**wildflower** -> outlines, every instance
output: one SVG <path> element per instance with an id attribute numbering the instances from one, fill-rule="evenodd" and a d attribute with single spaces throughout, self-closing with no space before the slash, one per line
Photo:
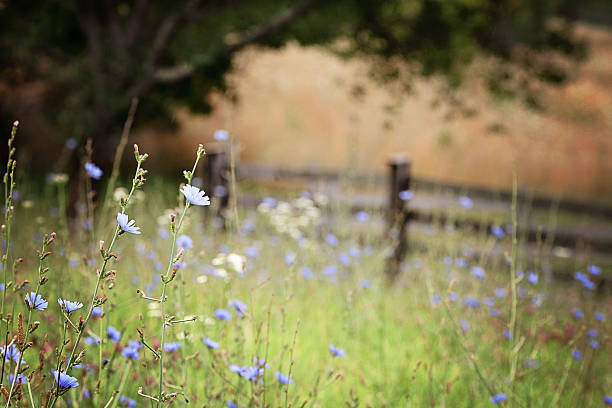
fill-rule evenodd
<path id="1" fill-rule="evenodd" d="M 335 275 L 337 270 L 337 266 L 335 265 L 326 265 L 328 266 L 324 267 L 323 272 L 326 276 L 331 276 Z"/>
<path id="2" fill-rule="evenodd" d="M 351 247 L 348 252 L 351 257 L 357 259 L 361 257 L 361 251 L 356 247 Z"/>
<path id="3" fill-rule="evenodd" d="M 402 190 L 404 191 L 400 191 L 398 195 L 399 195 L 400 200 L 404 201 L 408 201 L 412 199 L 414 195 L 413 191 L 411 190 Z"/>
<path id="4" fill-rule="evenodd" d="M 461 258 L 457 258 L 455 261 L 455 265 L 458 267 L 462 267 L 463 268 L 467 267 L 467 261 L 465 259 Z"/>
<path id="5" fill-rule="evenodd" d="M 259 253 L 259 251 L 257 247 L 253 246 L 248 246 L 250 247 L 246 247 L 245 250 L 244 249 L 246 255 L 251 258 L 254 258 L 258 257 Z"/>
<path id="6" fill-rule="evenodd" d="M 450 292 L 448 295 L 448 299 L 453 302 L 455 302 L 459 299 L 459 295 L 455 292 Z"/>
<path id="7" fill-rule="evenodd" d="M 78 380 L 76 378 L 69 375 L 63 372 L 59 372 L 55 370 L 51 370 L 56 382 L 58 383 L 60 388 L 65 391 L 71 388 L 75 388 L 75 387 L 79 386 Z"/>
<path id="8" fill-rule="evenodd" d="M 92 309 L 92 316 L 96 317 L 100 317 L 102 315 L 103 311 L 102 307 L 98 306 L 97 306 Z"/>
<path id="9" fill-rule="evenodd" d="M 491 228 L 491 233 L 496 237 L 499 239 L 503 238 L 505 235 L 504 231 L 501 227 L 497 225 L 493 225 Z"/>
<path id="10" fill-rule="evenodd" d="M 500 314 L 499 310 L 497 309 L 491 309 L 489 312 L 490 315 L 494 317 L 498 317 Z"/>
<path id="11" fill-rule="evenodd" d="M 286 385 L 290 384 L 292 383 L 292 379 L 290 377 L 279 372 L 276 372 L 276 378 L 281 384 Z"/>
<path id="12" fill-rule="evenodd" d="M 339 244 L 338 238 L 334 235 L 330 233 L 326 235 L 325 240 L 330 246 L 335 247 Z"/>
<path id="13" fill-rule="evenodd" d="M 300 271 L 301 274 L 304 279 L 311 279 L 313 276 L 312 270 L 308 267 L 305 266 L 301 268 Z"/>
<path id="14" fill-rule="evenodd" d="M 485 277 L 485 270 L 481 267 L 472 267 L 471 270 L 471 274 L 477 278 L 481 280 L 483 280 Z"/>
<path id="15" fill-rule="evenodd" d="M 603 400 L 605 404 L 612 405 L 612 396 L 604 396 Z"/>
<path id="16" fill-rule="evenodd" d="M 587 333 L 588 337 L 592 338 L 600 336 L 599 335 L 599 331 L 596 329 L 589 329 Z"/>
<path id="17" fill-rule="evenodd" d="M 123 395 L 119 398 L 119 401 L 123 404 L 127 405 L 129 407 L 136 407 L 137 405 L 136 401 L 127 397 Z"/>
<path id="18" fill-rule="evenodd" d="M 583 319 L 584 317 L 584 316 L 583 312 L 579 309 L 576 308 L 572 310 L 572 316 L 578 319 Z"/>
<path id="19" fill-rule="evenodd" d="M 84 389 L 83 392 L 83 397 L 86 399 L 90 399 L 91 397 L 91 396 L 90 392 L 86 389 Z"/>
<path id="20" fill-rule="evenodd" d="M 343 252 L 339 254 L 338 258 L 341 264 L 342 264 L 347 267 L 351 265 L 351 260 L 347 254 Z"/>
<path id="21" fill-rule="evenodd" d="M 27 381 L 26 377 L 22 374 L 18 374 L 17 377 L 17 381 L 23 385 L 25 385 Z M 10 384 L 12 384 L 14 379 L 14 374 L 10 373 L 12 374 L 7 375 L 7 379 L 8 379 Z"/>
<path id="22" fill-rule="evenodd" d="M 589 342 L 589 345 L 594 349 L 599 349 L 600 345 L 599 345 L 598 341 L 594 340 L 595 339 L 591 339 Z"/>
<path id="23" fill-rule="evenodd" d="M 129 218 L 127 214 L 118 213 L 117 216 L 117 220 L 119 225 L 123 231 L 134 234 L 140 234 L 140 228 L 135 226 L 135 220 L 132 220 L 128 222 Z"/>
<path id="24" fill-rule="evenodd" d="M 220 308 L 216 310 L 215 310 L 214 314 L 218 319 L 223 320 L 230 321 L 232 317 L 231 318 L 231 314 L 228 310 Z"/>
<path id="25" fill-rule="evenodd" d="M 371 287 L 371 281 L 367 279 L 362 279 L 360 282 L 360 284 L 361 288 L 366 289 L 367 289 Z"/>
<path id="26" fill-rule="evenodd" d="M 510 339 L 512 338 L 512 333 L 509 329 L 505 329 L 503 333 L 505 338 L 509 340 Z"/>
<path id="27" fill-rule="evenodd" d="M 130 345 L 122 350 L 122 355 L 126 358 L 136 360 L 140 360 L 139 347 L 136 345 L 140 343 L 137 342 L 130 342 Z"/>
<path id="28" fill-rule="evenodd" d="M 468 321 L 464 319 L 460 321 L 460 326 L 463 331 L 465 331 L 469 330 L 470 326 Z"/>
<path id="29" fill-rule="evenodd" d="M 291 266 L 295 261 L 297 256 L 295 252 L 291 251 L 287 251 L 285 255 L 285 263 L 287 266 Z"/>
<path id="30" fill-rule="evenodd" d="M 237 406 L 234 402 L 230 401 L 227 401 L 226 404 L 228 408 L 237 408 Z"/>
<path id="31" fill-rule="evenodd" d="M 180 247 L 184 248 L 186 250 L 193 248 L 193 242 L 192 238 L 187 235 L 183 234 L 184 235 L 179 236 L 176 241 L 177 246 Z"/>
<path id="32" fill-rule="evenodd" d="M 44 299 L 43 299 L 41 295 L 34 292 L 30 292 L 29 294 L 26 294 L 25 299 L 29 307 L 35 310 L 43 311 L 44 310 L 48 307 L 48 302 Z"/>
<path id="33" fill-rule="evenodd" d="M 91 178 L 93 178 L 97 180 L 101 178 L 103 171 L 98 167 L 94 164 L 89 162 L 84 165 L 85 169 Z"/>
<path id="34" fill-rule="evenodd" d="M 213 349 L 218 349 L 220 344 L 207 337 L 205 338 L 203 338 L 203 342 L 205 343 L 208 348 Z"/>
<path id="35" fill-rule="evenodd" d="M 464 304 L 467 306 L 474 308 L 476 308 L 480 306 L 480 302 L 478 299 L 471 297 L 466 297 L 464 300 Z"/>
<path id="36" fill-rule="evenodd" d="M 84 342 L 89 345 L 93 344 L 97 344 L 101 341 L 97 338 L 92 336 L 88 336 L 84 338 Z"/>
<path id="37" fill-rule="evenodd" d="M 213 136 L 215 140 L 220 141 L 224 141 L 228 140 L 229 136 L 229 132 L 228 131 L 223 129 L 220 129 L 215 131 Z"/>
<path id="38" fill-rule="evenodd" d="M 244 314 L 248 309 L 247 305 L 241 301 L 237 299 L 235 299 L 227 303 L 229 306 L 233 307 L 236 311 L 237 316 L 240 318 L 244 317 Z"/>
<path id="39" fill-rule="evenodd" d="M 369 216 L 367 212 L 363 211 L 360 211 L 356 213 L 355 216 L 356 221 L 361 222 L 366 222 L 369 220 Z"/>
<path id="40" fill-rule="evenodd" d="M 588 265 L 587 270 L 591 275 L 600 275 L 601 273 L 601 269 L 599 266 L 593 265 Z"/>
<path id="41" fill-rule="evenodd" d="M 581 360 L 582 358 L 582 353 L 577 349 L 573 349 L 572 352 L 572 357 L 577 360 Z"/>
<path id="42" fill-rule="evenodd" d="M 330 344 L 329 346 L 329 350 L 332 355 L 338 357 L 345 358 L 346 356 L 345 351 L 344 349 L 335 347 L 333 344 Z"/>
<path id="43" fill-rule="evenodd" d="M 488 297 L 485 297 L 483 300 L 483 302 L 486 306 L 491 307 L 493 307 L 495 305 L 495 301 L 492 299 Z"/>
<path id="44" fill-rule="evenodd" d="M 533 285 L 535 285 L 537 284 L 539 279 L 537 274 L 533 272 L 530 272 L 527 277 L 528 281 Z"/>
<path id="45" fill-rule="evenodd" d="M 525 362 L 525 366 L 528 368 L 538 368 L 538 364 L 536 360 L 531 359 L 527 359 Z"/>
<path id="46" fill-rule="evenodd" d="M 180 347 L 180 343 L 176 342 L 171 342 L 173 343 L 165 343 L 164 345 L 164 349 L 168 352 L 172 352 L 178 350 Z"/>
<path id="47" fill-rule="evenodd" d="M 437 304 L 441 302 L 442 299 L 440 295 L 438 294 L 434 294 L 432 297 L 432 302 L 433 304 Z"/>
<path id="48" fill-rule="evenodd" d="M 501 402 L 506 401 L 507 397 L 506 394 L 502 393 L 499 393 L 495 395 L 490 399 L 492 403 L 497 404 Z"/>
<path id="49" fill-rule="evenodd" d="M 602 322 L 604 321 L 604 317 L 603 313 L 599 312 L 595 312 L 594 315 L 595 319 L 600 322 Z"/>
<path id="50" fill-rule="evenodd" d="M 460 205 L 467 209 L 472 209 L 474 205 L 472 200 L 469 197 L 465 196 L 461 196 L 459 199 L 459 201 Z"/>
<path id="51" fill-rule="evenodd" d="M 70 313 L 83 307 L 83 304 L 79 302 L 74 301 L 70 301 L 63 299 L 58 299 L 58 304 L 66 311 L 64 312 Z"/>
<path id="52" fill-rule="evenodd" d="M 108 326 L 107 330 L 107 334 L 109 338 L 111 338 L 112 341 L 115 342 L 119 341 L 121 338 L 121 333 L 116 328 L 112 326 Z"/>
<path id="53" fill-rule="evenodd" d="M 13 362 L 18 362 L 21 354 L 18 349 L 18 348 L 15 344 L 11 344 L 11 346 L 7 348 L 8 347 L 4 346 L 0 347 L 0 354 L 5 355 L 5 361 L 8 362 L 11 360 L 15 361 Z M 26 364 L 25 363 L 25 361 L 22 357 L 22 363 Z"/>
<path id="54" fill-rule="evenodd" d="M 183 186 L 181 190 L 185 197 L 191 204 L 199 206 L 210 206 L 210 200 L 208 196 L 206 196 L 204 191 L 196 187 L 195 187 L 188 184 Z"/>

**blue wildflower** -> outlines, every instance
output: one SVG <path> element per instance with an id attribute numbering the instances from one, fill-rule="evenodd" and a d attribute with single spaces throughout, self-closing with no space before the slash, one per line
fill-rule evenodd
<path id="1" fill-rule="evenodd" d="M 323 273 L 327 276 L 331 276 L 335 275 L 337 270 L 337 266 L 335 265 L 328 265 L 323 268 Z"/>
<path id="2" fill-rule="evenodd" d="M 573 349 L 572 352 L 572 357 L 577 360 L 581 360 L 582 358 L 582 353 L 577 349 Z"/>
<path id="3" fill-rule="evenodd" d="M 91 396 L 90 392 L 86 389 L 84 389 L 83 392 L 83 397 L 86 399 L 90 399 L 91 397 Z"/>
<path id="4" fill-rule="evenodd" d="M 499 298 L 504 298 L 507 294 L 507 290 L 503 288 L 496 288 L 494 292 L 495 296 Z"/>
<path id="5" fill-rule="evenodd" d="M 588 265 L 587 270 L 591 275 L 600 275 L 601 273 L 601 269 L 599 266 L 593 265 Z"/>
<path id="6" fill-rule="evenodd" d="M 303 266 L 300 271 L 303 278 L 306 279 L 311 279 L 313 276 L 312 270 L 309 267 Z"/>
<path id="7" fill-rule="evenodd" d="M 408 201 L 412 199 L 414 195 L 413 191 L 411 190 L 402 190 L 404 191 L 400 191 L 398 195 L 399 195 L 400 200 L 404 201 Z"/>
<path id="8" fill-rule="evenodd" d="M 45 310 L 48 306 L 48 302 L 44 299 L 43 299 L 41 295 L 34 292 L 29 292 L 31 293 L 26 294 L 25 299 L 29 307 L 35 310 L 41 311 Z"/>
<path id="9" fill-rule="evenodd" d="M 587 333 L 588 337 L 593 338 L 598 337 L 599 335 L 599 331 L 596 329 L 589 329 Z"/>
<path id="10" fill-rule="evenodd" d="M 171 352 L 175 351 L 179 349 L 181 344 L 177 342 L 173 342 L 169 343 L 166 343 L 164 344 L 164 348 L 167 352 Z"/>
<path id="11" fill-rule="evenodd" d="M 367 289 L 371 287 L 371 281 L 367 279 L 362 279 L 360 282 L 360 284 L 361 288 L 366 289 Z"/>
<path id="12" fill-rule="evenodd" d="M 286 385 L 290 384 L 292 383 L 292 379 L 290 377 L 279 372 L 276 372 L 276 378 L 281 384 Z"/>
<path id="13" fill-rule="evenodd" d="M 447 266 L 451 266 L 453 261 L 452 258 L 452 257 L 447 256 L 443 258 L 443 264 Z"/>
<path id="14" fill-rule="evenodd" d="M 531 359 L 527 359 L 525 362 L 525 366 L 528 368 L 538 368 L 538 364 L 536 360 Z"/>
<path id="15" fill-rule="evenodd" d="M 119 330 L 112 326 L 108 326 L 107 330 L 107 334 L 109 338 L 111 338 L 112 341 L 115 342 L 119 341 L 121 338 L 121 334 Z"/>
<path id="16" fill-rule="evenodd" d="M 139 351 L 140 347 L 141 347 L 139 342 L 134 341 L 130 341 L 128 346 L 123 349 L 122 351 L 122 355 L 126 358 L 136 360 L 140 360 L 140 356 Z"/>
<path id="17" fill-rule="evenodd" d="M 334 235 L 330 233 L 326 235 L 325 240 L 330 246 L 335 247 L 339 244 L 338 238 Z"/>
<path id="18" fill-rule="evenodd" d="M 589 342 L 589 345 L 594 349 L 599 349 L 600 345 L 599 345 L 598 341 L 594 340 L 595 339 L 591 339 Z"/>
<path id="19" fill-rule="evenodd" d="M 494 317 L 498 317 L 500 314 L 499 310 L 497 309 L 490 309 L 489 314 Z"/>
<path id="20" fill-rule="evenodd" d="M 78 380 L 76 378 L 69 375 L 63 372 L 59 372 L 55 370 L 51 370 L 56 382 L 58 383 L 60 388 L 64 391 L 79 386 Z"/>
<path id="21" fill-rule="evenodd" d="M 88 336 L 84 338 L 84 342 L 89 345 L 94 344 L 98 344 L 100 340 L 96 337 L 90 336 Z"/>
<path id="22" fill-rule="evenodd" d="M 355 259 L 359 259 L 361 256 L 361 251 L 356 247 L 351 247 L 348 252 L 351 257 Z"/>
<path id="23" fill-rule="evenodd" d="M 485 277 L 485 270 L 481 267 L 472 267 L 471 270 L 471 274 L 477 278 L 481 280 L 483 280 Z"/>
<path id="24" fill-rule="evenodd" d="M 97 317 L 103 316 L 102 315 L 103 311 L 102 307 L 98 306 L 97 306 L 92 309 L 92 316 Z"/>
<path id="25" fill-rule="evenodd" d="M 127 397 L 123 395 L 122 395 L 119 400 L 122 404 L 126 405 L 131 408 L 136 407 L 137 405 L 136 401 Z"/>
<path id="26" fill-rule="evenodd" d="M 209 197 L 205 195 L 205 192 L 196 187 L 187 184 L 187 185 L 183 186 L 181 190 L 185 197 L 191 204 L 199 206 L 210 206 L 210 201 Z"/>
<path id="27" fill-rule="evenodd" d="M 119 225 L 123 231 L 134 234 L 140 234 L 140 228 L 135 226 L 135 220 L 132 220 L 128 222 L 129 219 L 127 214 L 118 213 L 117 216 L 117 220 Z"/>
<path id="28" fill-rule="evenodd" d="M 432 297 L 432 302 L 433 304 L 437 304 L 441 302 L 442 298 L 441 295 L 438 294 L 434 294 Z"/>
<path id="29" fill-rule="evenodd" d="M 205 343 L 208 348 L 213 349 L 218 349 L 220 345 L 218 343 L 207 337 L 205 338 L 203 338 L 203 342 Z"/>
<path id="30" fill-rule="evenodd" d="M 220 141 L 224 141 L 228 140 L 229 136 L 229 132 L 228 131 L 223 129 L 220 129 L 215 131 L 213 136 L 215 140 Z"/>
<path id="31" fill-rule="evenodd" d="M 227 303 L 229 306 L 233 307 L 236 311 L 237 316 L 240 318 L 244 317 L 244 315 L 248 309 L 247 305 L 241 301 L 237 299 L 235 299 Z"/>
<path id="32" fill-rule="evenodd" d="M 19 358 L 21 354 L 19 351 L 17 346 L 13 343 L 8 348 L 8 350 L 6 346 L 2 346 L 0 349 L 0 354 L 4 355 L 5 357 L 5 361 L 8 362 L 12 359 L 16 364 L 19 360 Z M 26 364 L 25 363 L 24 359 L 22 357 L 22 363 Z"/>
<path id="33" fill-rule="evenodd" d="M 234 402 L 230 401 L 227 401 L 226 404 L 228 408 L 237 408 L 237 406 Z"/>
<path id="34" fill-rule="evenodd" d="M 528 281 L 533 285 L 535 285 L 537 284 L 539 279 L 537 274 L 533 272 L 530 272 L 527 277 Z"/>
<path id="35" fill-rule="evenodd" d="M 17 377 L 17 381 L 23 385 L 25 385 L 27 381 L 27 378 L 22 374 L 18 374 Z M 10 373 L 12 374 L 7 375 L 7 379 L 11 385 L 13 383 L 14 375 L 14 374 Z"/>
<path id="36" fill-rule="evenodd" d="M 504 337 L 507 339 L 511 339 L 512 337 L 512 333 L 509 329 L 505 329 L 503 333 Z"/>
<path id="37" fill-rule="evenodd" d="M 603 400 L 605 404 L 612 405 L 612 396 L 604 396 Z"/>
<path id="38" fill-rule="evenodd" d="M 572 311 L 573 318 L 574 317 L 578 319 L 582 319 L 584 318 L 584 314 L 583 313 L 580 309 L 576 308 L 575 307 Z"/>
<path id="39" fill-rule="evenodd" d="M 460 326 L 463 331 L 465 331 L 469 330 L 470 326 L 468 321 L 464 319 L 463 318 L 460 322 Z"/>
<path id="40" fill-rule="evenodd" d="M 366 222 L 369 220 L 369 216 L 367 212 L 363 211 L 360 211 L 355 214 L 355 219 L 359 222 Z"/>
<path id="41" fill-rule="evenodd" d="M 253 258 L 254 258 L 258 257 L 259 253 L 259 251 L 257 247 L 253 246 L 250 246 L 245 248 L 245 254 L 250 257 Z"/>
<path id="42" fill-rule="evenodd" d="M 474 205 L 473 201 L 468 197 L 466 196 L 461 196 L 459 199 L 459 201 L 460 205 L 467 209 L 472 209 Z"/>
<path id="43" fill-rule="evenodd" d="M 292 251 L 289 251 L 285 253 L 285 264 L 288 266 L 292 265 L 295 262 L 296 258 L 296 253 Z"/>
<path id="44" fill-rule="evenodd" d="M 343 252 L 338 255 L 338 259 L 341 264 L 347 267 L 351 265 L 352 262 L 348 255 L 345 253 Z"/>
<path id="45" fill-rule="evenodd" d="M 603 313 L 599 312 L 595 312 L 594 315 L 595 319 L 600 322 L 603 322 L 605 318 L 604 317 Z"/>
<path id="46" fill-rule="evenodd" d="M 176 242 L 177 246 L 184 248 L 185 250 L 192 249 L 193 247 L 193 242 L 192 238 L 187 235 L 184 234 L 178 237 Z"/>
<path id="47" fill-rule="evenodd" d="M 491 228 L 491 233 L 496 237 L 499 239 L 503 238 L 505 235 L 504 231 L 501 227 L 497 225 L 493 225 Z"/>
<path id="48" fill-rule="evenodd" d="M 89 162 L 84 165 L 85 169 L 91 178 L 93 178 L 97 180 L 101 178 L 103 171 L 98 167 L 94 164 Z"/>
<path id="49" fill-rule="evenodd" d="M 67 299 L 58 299 L 58 304 L 63 308 L 65 312 L 70 313 L 83 307 L 83 304 L 79 302 L 66 300 Z"/>
<path id="50" fill-rule="evenodd" d="M 480 302 L 478 299 L 471 297 L 466 297 L 464 300 L 464 304 L 467 306 L 474 308 L 476 308 L 480 306 Z"/>
<path id="51" fill-rule="evenodd" d="M 458 267 L 464 268 L 468 266 L 468 265 L 467 261 L 463 258 L 457 258 L 455 261 L 455 265 Z"/>
<path id="52" fill-rule="evenodd" d="M 459 295 L 455 292 L 450 292 L 448 295 L 448 299 L 453 302 L 455 302 L 459 299 Z"/>
<path id="53" fill-rule="evenodd" d="M 483 299 L 483 303 L 488 307 L 493 307 L 495 305 L 495 301 L 492 299 L 488 297 L 486 297 Z"/>
<path id="54" fill-rule="evenodd" d="M 330 344 L 329 346 L 329 350 L 331 354 L 337 357 L 345 358 L 346 356 L 345 351 L 344 349 L 335 347 L 333 344 Z"/>
<path id="55" fill-rule="evenodd" d="M 218 308 L 220 309 L 215 310 L 214 315 L 217 319 L 223 320 L 230 321 L 232 317 L 230 312 L 227 310 L 222 308 Z"/>
<path id="56" fill-rule="evenodd" d="M 495 404 L 497 404 L 499 403 L 507 400 L 507 397 L 505 393 L 499 393 L 491 397 L 490 401 Z"/>

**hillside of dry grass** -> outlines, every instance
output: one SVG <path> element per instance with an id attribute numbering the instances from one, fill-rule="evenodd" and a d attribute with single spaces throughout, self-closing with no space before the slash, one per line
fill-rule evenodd
<path id="1" fill-rule="evenodd" d="M 152 156 L 168 162 L 166 152 L 175 151 L 177 159 L 185 146 L 211 139 L 215 128 L 230 129 L 240 144 L 240 160 L 248 163 L 284 167 L 305 167 L 332 170 L 383 171 L 388 154 L 401 151 L 412 155 L 416 176 L 446 181 L 503 188 L 509 188 L 512 169 L 516 169 L 521 184 L 541 191 L 571 196 L 604 199 L 612 194 L 612 59 L 612 32 L 584 25 L 580 30 L 591 42 L 591 57 L 579 68 L 575 79 L 564 88 L 550 89 L 543 97 L 547 112 L 532 111 L 518 102 L 496 102 L 478 84 L 477 77 L 462 93 L 466 105 L 476 111 L 477 115 L 446 120 L 450 109 L 443 103 L 435 108 L 431 103 L 439 98 L 438 85 L 433 81 L 417 81 L 413 93 L 397 101 L 387 90 L 367 78 L 367 66 L 362 62 L 341 60 L 320 49 L 291 45 L 279 51 L 248 50 L 239 57 L 236 70 L 231 79 L 239 98 L 238 104 L 232 104 L 220 97 L 215 97 L 217 109 L 211 117 L 197 116 L 178 109 L 176 118 L 181 130 L 152 149 Z M 145 143 L 153 136 L 161 136 L 158 132 L 148 131 L 138 137 Z M 351 91 L 357 85 L 365 91 L 359 100 L 351 96 Z"/>

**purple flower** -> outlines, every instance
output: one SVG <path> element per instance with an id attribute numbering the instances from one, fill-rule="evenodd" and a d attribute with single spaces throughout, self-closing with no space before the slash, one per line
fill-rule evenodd
<path id="1" fill-rule="evenodd" d="M 122 351 L 122 355 L 126 358 L 135 360 L 139 360 L 140 359 L 140 355 L 137 347 L 134 347 L 132 344 L 131 346 L 125 347 Z"/>
<path id="2" fill-rule="evenodd" d="M 203 342 L 205 343 L 208 348 L 213 349 L 218 349 L 220 344 L 207 337 L 205 338 L 203 338 Z"/>
<path id="3" fill-rule="evenodd" d="M 181 190 L 185 197 L 191 204 L 199 206 L 210 206 L 210 201 L 209 197 L 205 195 L 205 192 L 196 187 L 186 184 L 188 185 L 183 186 Z"/>
<path id="4" fill-rule="evenodd" d="M 244 315 L 248 309 L 247 305 L 241 301 L 237 299 L 235 299 L 227 303 L 229 306 L 233 307 L 236 311 L 237 316 L 240 318 L 244 317 Z"/>
<path id="5" fill-rule="evenodd" d="M 181 344 L 177 342 L 173 342 L 169 343 L 166 343 L 164 344 L 164 348 L 167 352 L 171 352 L 175 351 L 179 349 Z"/>
<path id="6" fill-rule="evenodd" d="M 107 330 L 107 334 L 109 338 L 111 338 L 112 341 L 115 342 L 119 341 L 121 338 L 121 334 L 119 330 L 112 326 L 108 326 Z"/>
<path id="7" fill-rule="evenodd" d="M 326 235 L 325 240 L 330 246 L 335 247 L 339 244 L 338 238 L 334 235 L 330 233 Z"/>
<path id="8" fill-rule="evenodd" d="M 129 218 L 127 214 L 118 213 L 117 216 L 117 220 L 119 225 L 123 231 L 134 234 L 141 234 L 140 229 L 139 227 L 135 226 L 135 220 L 132 220 L 128 222 Z"/>
<path id="9" fill-rule="evenodd" d="M 599 345 L 598 341 L 594 340 L 595 339 L 591 339 L 589 342 L 589 345 L 594 349 L 599 349 L 600 345 Z"/>
<path id="10" fill-rule="evenodd" d="M 612 396 L 604 396 L 603 400 L 605 404 L 612 405 Z"/>
<path id="11" fill-rule="evenodd" d="M 499 403 L 507 400 L 507 398 L 506 394 L 502 393 L 499 393 L 491 397 L 490 401 L 495 404 L 497 404 Z"/>
<path id="12" fill-rule="evenodd" d="M 480 302 L 478 299 L 471 297 L 466 297 L 464 300 L 464 304 L 467 306 L 474 308 L 476 308 L 480 306 Z"/>
<path id="13" fill-rule="evenodd" d="M 237 408 L 237 406 L 234 402 L 230 401 L 227 401 L 226 404 L 228 408 Z"/>
<path id="14" fill-rule="evenodd" d="M 290 377 L 279 372 L 276 372 L 276 378 L 281 384 L 286 385 L 290 384 L 292 383 L 292 379 Z"/>
<path id="15" fill-rule="evenodd" d="M 574 308 L 572 311 L 573 318 L 574 317 L 578 319 L 583 319 L 584 317 L 584 315 L 580 309 Z"/>
<path id="16" fill-rule="evenodd" d="M 535 285 L 537 284 L 539 279 L 537 274 L 533 272 L 530 272 L 527 277 L 528 281 L 533 285 Z"/>
<path id="17" fill-rule="evenodd" d="M 601 273 L 601 269 L 599 266 L 593 265 L 588 265 L 587 270 L 591 275 L 600 275 Z"/>
<path id="18" fill-rule="evenodd" d="M 573 349 L 572 352 L 572 357 L 577 360 L 581 360 L 582 358 L 582 353 L 577 349 Z"/>
<path id="19" fill-rule="evenodd" d="M 504 231 L 501 227 L 497 225 L 493 225 L 491 228 L 491 233 L 496 237 L 499 239 L 503 238 L 505 235 Z"/>
<path id="20" fill-rule="evenodd" d="M 477 278 L 481 280 L 483 280 L 485 277 L 485 270 L 481 267 L 472 267 L 471 270 L 471 274 Z"/>
<path id="21" fill-rule="evenodd" d="M 595 319 L 600 322 L 603 322 L 605 318 L 604 317 L 603 313 L 599 312 L 595 312 L 594 315 Z"/>
<path id="22" fill-rule="evenodd" d="M 404 201 L 408 201 L 412 199 L 414 195 L 413 191 L 411 190 L 402 190 L 404 191 L 400 191 L 398 195 L 399 195 L 400 200 Z"/>
<path id="23" fill-rule="evenodd" d="M 363 211 L 360 211 L 355 214 L 355 219 L 359 222 L 366 222 L 369 220 L 369 216 L 367 212 Z"/>
<path id="24" fill-rule="evenodd" d="M 31 293 L 26 294 L 25 299 L 28 306 L 34 310 L 42 311 L 46 309 L 48 306 L 48 302 L 44 299 L 43 299 L 41 295 L 34 292 L 29 292 Z"/>
<path id="25" fill-rule="evenodd" d="M 69 375 L 63 372 L 58 372 L 55 370 L 51 370 L 52 373 L 56 381 L 61 389 L 65 390 L 79 386 L 78 380 L 76 378 Z"/>
<path id="26" fill-rule="evenodd" d="M 131 408 L 136 407 L 138 402 L 123 395 L 119 398 L 119 400 L 122 404 L 126 405 Z"/>
<path id="27" fill-rule="evenodd" d="M 214 315 L 217 318 L 221 320 L 230 321 L 232 317 L 230 312 L 228 310 L 221 308 L 215 310 Z"/>
<path id="28" fill-rule="evenodd" d="M 459 199 L 459 201 L 460 205 L 467 209 L 472 209 L 474 205 L 473 201 L 468 197 L 466 196 L 461 196 Z"/>
<path id="29" fill-rule="evenodd" d="M 84 165 L 85 169 L 91 178 L 93 178 L 97 180 L 101 178 L 103 171 L 98 167 L 94 164 L 89 162 Z"/>
<path id="30" fill-rule="evenodd" d="M 180 247 L 181 247 L 187 250 L 193 248 L 193 242 L 192 238 L 187 235 L 183 234 L 177 238 L 176 244 Z"/>
<path id="31" fill-rule="evenodd" d="M 102 315 L 103 311 L 102 307 L 98 306 L 97 306 L 92 309 L 92 316 L 96 317 L 100 317 Z"/>
<path id="32" fill-rule="evenodd" d="M 469 330 L 470 326 L 468 321 L 464 319 L 463 318 L 460 322 L 460 326 L 463 331 L 465 331 Z"/>
<path id="33" fill-rule="evenodd" d="M 63 299 L 58 299 L 58 302 L 60 306 L 61 307 L 66 311 L 64 312 L 70 313 L 83 307 L 83 303 L 70 301 Z"/>
<path id="34" fill-rule="evenodd" d="M 333 344 L 330 344 L 329 346 L 329 350 L 332 355 L 338 357 L 345 358 L 346 356 L 345 351 L 344 349 L 335 347 Z"/>

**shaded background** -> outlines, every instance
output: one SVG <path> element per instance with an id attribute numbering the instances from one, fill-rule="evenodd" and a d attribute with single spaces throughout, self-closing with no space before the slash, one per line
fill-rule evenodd
<path id="1" fill-rule="evenodd" d="M 558 2 L 419 1 L 318 2 L 186 2 L 178 4 L 135 2 L 65 3 L 48 2 L 26 6 L 2 1 L 0 10 L 3 29 L 0 89 L 2 116 L 8 127 L 14 117 L 22 120 L 19 141 L 25 163 L 44 172 L 55 165 L 67 137 L 75 138 L 82 146 L 87 138 L 94 138 L 95 160 L 107 169 L 131 96 L 140 96 L 141 101 L 131 139 L 152 155 L 149 168 L 174 173 L 183 168 L 197 143 L 211 141 L 215 129 L 229 129 L 238 148 L 238 163 L 280 168 L 315 169 L 364 174 L 383 172 L 388 155 L 399 151 L 411 154 L 416 177 L 454 183 L 509 189 L 512 169 L 516 169 L 521 186 L 561 196 L 609 202 L 612 198 L 612 163 L 609 152 L 612 145 L 612 31 L 609 24 L 612 6 L 602 0 L 578 4 Z M 178 21 L 155 61 L 161 68 L 181 63 L 185 59 L 202 68 L 189 77 L 172 83 L 161 83 L 140 94 L 134 94 L 129 72 L 137 84 L 147 73 L 146 63 L 158 43 L 159 34 L 175 16 Z M 284 25 L 230 51 L 224 52 L 268 24 L 297 11 L 299 15 Z M 141 31 L 120 55 L 116 45 L 128 41 L 133 21 L 139 12 L 144 16 Z M 100 102 L 96 87 L 108 88 Z"/>

